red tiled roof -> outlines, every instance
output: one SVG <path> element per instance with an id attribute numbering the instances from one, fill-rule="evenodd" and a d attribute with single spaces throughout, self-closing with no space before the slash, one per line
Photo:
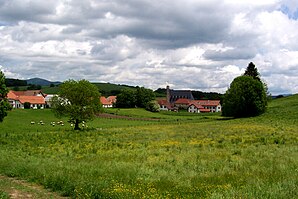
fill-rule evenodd
<path id="1" fill-rule="evenodd" d="M 106 99 L 112 103 L 115 103 L 116 101 L 117 96 L 110 96 Z"/>
<path id="2" fill-rule="evenodd" d="M 201 105 L 195 102 L 194 102 L 190 104 L 189 107 L 193 105 L 198 109 L 199 109 L 200 112 L 211 112 L 211 110 L 210 109 L 206 109 Z"/>
<path id="3" fill-rule="evenodd" d="M 7 95 L 7 98 L 10 99 L 14 100 L 18 100 L 18 96 L 12 91 L 10 90 Z"/>
<path id="4" fill-rule="evenodd" d="M 32 104 L 45 104 L 45 100 L 44 97 L 40 96 L 19 96 L 18 99 L 21 102 L 19 103 L 25 104 L 23 103 L 28 102 Z"/>
<path id="5" fill-rule="evenodd" d="M 160 105 L 164 105 L 165 106 L 169 109 L 172 110 L 173 108 L 171 104 L 165 99 L 161 99 L 159 100 L 158 101 L 159 106 Z"/>
<path id="6" fill-rule="evenodd" d="M 104 105 L 112 105 L 112 102 L 107 99 L 106 97 L 102 96 L 101 95 L 100 100 L 101 104 Z"/>
<path id="7" fill-rule="evenodd" d="M 194 106 L 199 109 L 203 109 L 205 108 L 201 105 L 197 103 L 192 103 L 188 106 L 190 106 L 194 105 Z"/>
<path id="8" fill-rule="evenodd" d="M 197 103 L 203 106 L 218 106 L 220 104 L 220 100 L 195 100 Z"/>
<path id="9" fill-rule="evenodd" d="M 18 96 L 35 96 L 41 93 L 41 90 L 28 90 L 26 91 L 11 91 L 13 92 Z"/>
<path id="10" fill-rule="evenodd" d="M 184 98 L 180 98 L 174 102 L 176 103 L 174 104 L 184 104 L 188 105 L 191 101 L 191 100 Z"/>

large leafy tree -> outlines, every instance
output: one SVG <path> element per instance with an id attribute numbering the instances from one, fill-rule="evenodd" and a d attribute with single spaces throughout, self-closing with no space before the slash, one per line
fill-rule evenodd
<path id="1" fill-rule="evenodd" d="M 137 87 L 136 90 L 128 89 L 123 89 L 119 95 L 117 95 L 116 107 L 121 108 L 131 108 L 136 107 L 145 108 L 149 102 L 151 102 L 155 97 L 155 95 L 153 91 L 149 89 L 147 89 L 143 87 Z"/>
<path id="2" fill-rule="evenodd" d="M 100 99 L 100 94 L 97 87 L 86 80 L 81 80 L 77 81 L 73 80 L 67 80 L 60 86 L 60 90 L 57 96 L 52 99 L 52 109 L 57 116 L 65 116 L 69 117 L 69 122 L 74 123 L 74 129 L 79 131 L 80 127 L 81 122 L 93 119 L 96 113 L 100 112 L 101 108 Z"/>
<path id="3" fill-rule="evenodd" d="M 250 76 L 244 76 L 240 76 L 234 79 L 229 88 L 224 95 L 222 112 L 223 116 L 238 117 L 245 117 L 256 116 L 261 114 L 265 112 L 267 104 L 267 98 L 263 83 L 260 81 Z"/>
<path id="4" fill-rule="evenodd" d="M 117 95 L 116 107 L 121 108 L 131 108 L 136 106 L 136 104 L 135 91 L 131 89 L 125 89 L 123 90 L 122 90 L 120 94 Z"/>
<path id="5" fill-rule="evenodd" d="M 11 109 L 11 107 L 7 99 L 8 90 L 5 83 L 5 76 L 1 70 L 0 72 L 0 122 L 2 122 L 5 116 L 6 118 L 7 114 L 7 111 Z"/>

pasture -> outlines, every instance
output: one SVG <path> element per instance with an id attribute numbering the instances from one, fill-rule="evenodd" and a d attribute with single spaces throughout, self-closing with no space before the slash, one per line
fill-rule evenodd
<path id="1" fill-rule="evenodd" d="M 13 177 L 42 185 L 46 188 L 72 198 L 298 198 L 298 95 L 275 100 L 269 103 L 268 111 L 260 117 L 236 119 L 224 119 L 218 114 L 197 114 L 163 112 L 159 113 L 152 113 L 139 109 L 112 109 L 107 111 L 115 115 L 130 117 L 128 118 L 103 118 L 99 117 L 88 123 L 88 127 L 81 131 L 73 131 L 65 118 L 56 119 L 50 110 L 12 110 L 0 126 L 0 175 Z M 64 120 L 64 126 L 59 125 L 51 126 L 50 122 Z M 37 124 L 41 119 L 45 125 Z M 30 121 L 36 121 L 33 126 Z"/>

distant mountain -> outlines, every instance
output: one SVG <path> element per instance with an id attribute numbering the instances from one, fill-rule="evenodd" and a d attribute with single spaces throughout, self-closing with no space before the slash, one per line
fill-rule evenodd
<path id="1" fill-rule="evenodd" d="M 34 85 L 49 86 L 52 84 L 57 85 L 62 83 L 57 81 L 53 82 L 43 79 L 39 78 L 33 78 L 31 79 L 26 80 L 28 85 L 30 84 Z"/>

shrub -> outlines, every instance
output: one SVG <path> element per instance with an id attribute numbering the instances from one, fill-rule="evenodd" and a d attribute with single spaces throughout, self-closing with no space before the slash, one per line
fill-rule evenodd
<path id="1" fill-rule="evenodd" d="M 259 115 L 265 112 L 267 104 L 267 100 L 266 93 L 264 86 L 262 82 L 250 76 L 240 76 L 235 78 L 231 84 L 230 87 L 227 91 L 224 96 L 223 103 L 223 108 L 222 112 L 223 116 L 238 117 L 247 117 Z"/>
<path id="2" fill-rule="evenodd" d="M 24 105 L 24 109 L 30 109 L 31 104 L 29 103 L 31 102 L 25 102 Z"/>
<path id="3" fill-rule="evenodd" d="M 150 101 L 152 102 L 148 102 L 146 106 L 146 110 L 153 112 L 159 112 L 159 105 L 155 102 L 157 101 Z"/>

